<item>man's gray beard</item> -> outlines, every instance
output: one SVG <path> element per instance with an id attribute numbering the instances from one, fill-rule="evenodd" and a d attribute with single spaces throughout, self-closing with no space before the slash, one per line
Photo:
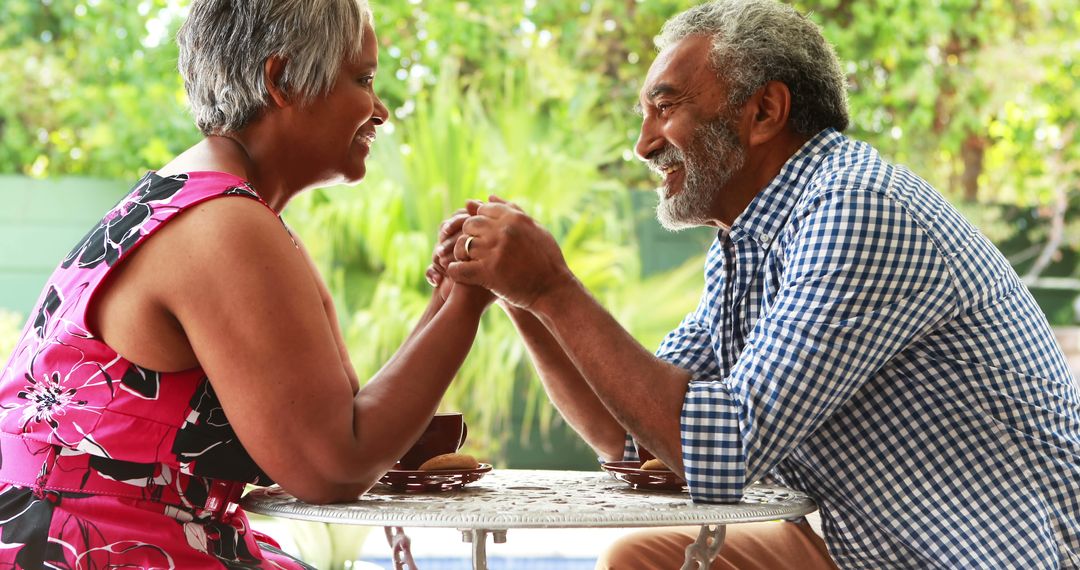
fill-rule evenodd
<path id="1" fill-rule="evenodd" d="M 672 232 L 706 224 L 713 217 L 712 208 L 715 194 L 729 181 L 733 175 L 745 163 L 745 152 L 740 143 L 737 132 L 730 121 L 721 116 L 714 120 L 697 127 L 685 155 L 673 147 L 669 149 L 674 159 L 683 161 L 684 175 L 683 189 L 669 199 L 665 199 L 665 187 L 657 189 L 659 200 L 656 210 L 658 220 L 662 227 Z"/>

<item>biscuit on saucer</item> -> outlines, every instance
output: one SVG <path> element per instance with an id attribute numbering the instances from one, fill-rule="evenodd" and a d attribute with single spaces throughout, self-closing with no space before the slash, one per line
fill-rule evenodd
<path id="1" fill-rule="evenodd" d="M 646 461 L 639 467 L 643 470 L 668 471 L 671 469 L 658 459 L 654 458 Z"/>
<path id="2" fill-rule="evenodd" d="M 479 463 L 473 456 L 459 453 L 449 453 L 436 456 L 429 459 L 419 466 L 419 470 L 426 471 L 473 469 L 479 468 Z"/>

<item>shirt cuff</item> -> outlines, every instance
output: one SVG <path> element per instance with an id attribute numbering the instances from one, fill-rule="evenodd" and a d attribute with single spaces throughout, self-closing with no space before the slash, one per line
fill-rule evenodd
<path id="1" fill-rule="evenodd" d="M 630 434 L 626 434 L 625 439 L 622 461 L 640 461 L 636 446 L 636 442 Z M 598 463 L 601 465 L 608 462 L 603 457 L 599 456 L 597 458 Z"/>
<path id="2" fill-rule="evenodd" d="M 627 434 L 625 440 L 624 446 L 623 461 L 640 461 L 640 457 L 636 446 L 636 442 L 630 434 Z"/>
<path id="3" fill-rule="evenodd" d="M 689 384 L 688 391 L 683 403 L 680 426 L 682 451 L 687 484 L 694 502 L 715 503 L 739 502 L 745 489 L 746 465 L 738 416 L 738 406 L 724 383 L 719 381 L 694 381 Z"/>

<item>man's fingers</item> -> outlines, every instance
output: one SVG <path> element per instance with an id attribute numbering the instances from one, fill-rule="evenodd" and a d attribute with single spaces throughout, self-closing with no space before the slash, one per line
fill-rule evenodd
<path id="1" fill-rule="evenodd" d="M 475 215 L 480 206 L 481 206 L 485 203 L 479 200 L 467 200 L 465 211 L 470 215 Z"/>
<path id="2" fill-rule="evenodd" d="M 500 203 L 488 202 L 477 208 L 477 215 L 472 217 L 482 216 L 496 219 L 514 211 L 510 205 L 505 203 Z"/>
<path id="3" fill-rule="evenodd" d="M 482 279 L 483 275 L 481 262 L 477 261 L 455 261 L 448 266 L 447 271 L 448 276 L 456 282 L 466 284 L 484 286 Z"/>
<path id="4" fill-rule="evenodd" d="M 496 195 L 490 195 L 489 198 L 490 202 L 495 203 L 502 204 L 511 208 L 519 212 L 524 213 L 523 209 L 515 203 L 507 201 Z"/>
<path id="5" fill-rule="evenodd" d="M 470 216 L 463 224 L 461 228 L 462 233 L 466 235 L 478 235 L 482 234 L 493 225 L 492 220 L 482 215 Z"/>
<path id="6" fill-rule="evenodd" d="M 474 260 L 478 257 L 478 253 L 482 248 L 482 239 L 473 235 L 462 234 L 458 237 L 453 251 L 455 260 L 465 261 Z"/>

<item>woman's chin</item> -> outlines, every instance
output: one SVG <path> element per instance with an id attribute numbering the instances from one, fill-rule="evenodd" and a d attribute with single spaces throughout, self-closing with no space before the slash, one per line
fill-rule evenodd
<path id="1" fill-rule="evenodd" d="M 337 182 L 338 185 L 355 185 L 360 183 L 366 176 L 366 168 L 362 163 L 359 167 L 355 167 L 346 172 L 343 172 L 340 176 Z"/>

